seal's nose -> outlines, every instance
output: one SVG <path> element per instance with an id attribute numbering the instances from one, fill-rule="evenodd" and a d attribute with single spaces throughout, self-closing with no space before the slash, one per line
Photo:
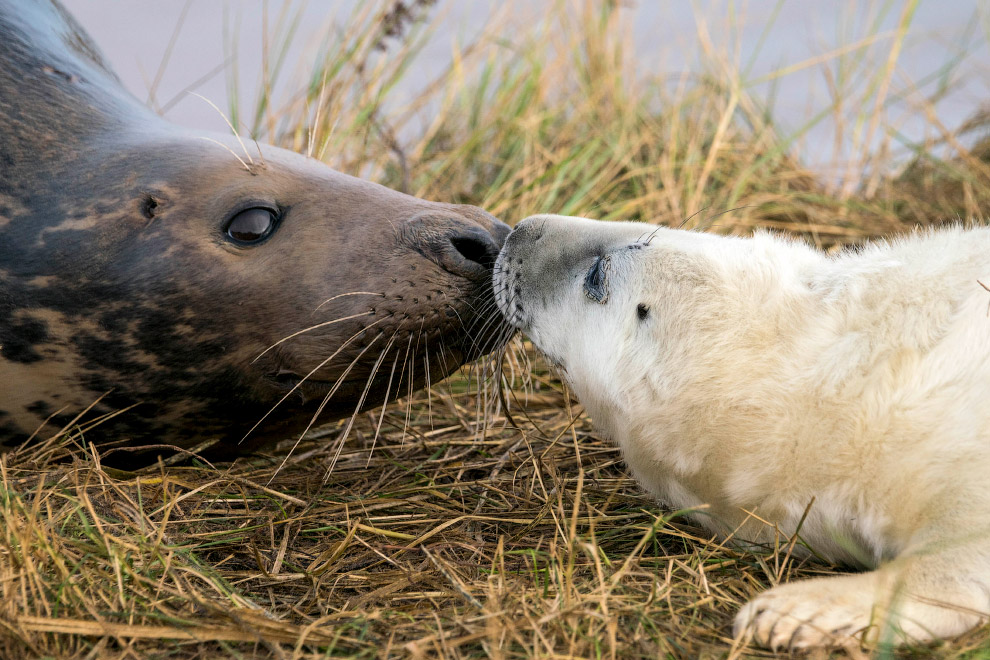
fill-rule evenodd
<path id="1" fill-rule="evenodd" d="M 454 249 L 465 260 L 478 264 L 487 269 L 491 270 L 499 254 L 500 246 L 490 234 L 476 231 L 462 232 L 451 236 L 449 240 Z"/>
<path id="2" fill-rule="evenodd" d="M 508 226 L 486 214 L 484 225 L 471 219 L 452 214 L 430 214 L 417 217 L 407 223 L 403 231 L 412 247 L 450 273 L 471 279 L 486 280 L 490 279 L 492 271 L 502 245 L 511 230 Z"/>

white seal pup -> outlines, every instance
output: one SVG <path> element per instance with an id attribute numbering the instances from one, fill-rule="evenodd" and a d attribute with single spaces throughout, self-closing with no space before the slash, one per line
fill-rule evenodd
<path id="1" fill-rule="evenodd" d="M 931 230 L 832 256 L 770 234 L 733 238 L 633 223 L 615 223 L 545 215 L 524 219 L 508 238 L 495 266 L 494 287 L 500 310 L 558 366 L 597 426 L 618 443 L 635 478 L 663 502 L 677 509 L 706 506 L 694 516 L 714 533 L 746 543 L 767 543 L 775 533 L 798 534 L 807 547 L 827 560 L 872 569 L 862 573 L 799 581 L 772 588 L 745 605 L 736 617 L 734 632 L 772 648 L 825 646 L 878 635 L 894 643 L 956 636 L 989 620 L 990 608 L 990 288 L 990 228 Z"/>

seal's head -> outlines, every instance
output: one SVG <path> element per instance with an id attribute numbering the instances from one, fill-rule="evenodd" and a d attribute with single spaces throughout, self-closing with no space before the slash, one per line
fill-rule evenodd
<path id="1" fill-rule="evenodd" d="M 318 409 L 325 419 L 345 416 L 441 378 L 464 362 L 492 349 L 501 334 L 500 318 L 491 301 L 490 270 L 509 228 L 479 208 L 426 201 L 332 171 L 317 161 L 280 149 L 182 130 L 159 119 L 121 89 L 92 44 L 57 4 L 0 2 L 0 296 L 0 421 L 0 444 L 24 440 L 52 415 L 61 423 L 100 399 L 86 420 L 126 410 L 91 429 L 85 437 L 191 445 L 211 437 L 236 445 L 267 414 L 242 447 L 306 427 Z"/>
<path id="2" fill-rule="evenodd" d="M 567 381 L 603 431 L 615 436 L 632 412 L 655 408 L 663 392 L 676 390 L 675 382 L 695 376 L 709 365 L 724 362 L 732 349 L 723 339 L 727 325 L 735 324 L 742 334 L 742 324 L 728 313 L 746 302 L 761 275 L 759 268 L 745 267 L 752 249 L 759 249 L 759 243 L 638 223 L 607 222 L 542 214 L 522 220 L 508 238 L 495 266 L 494 287 L 497 303 L 511 324 L 524 331 L 541 351 L 564 372 Z"/>

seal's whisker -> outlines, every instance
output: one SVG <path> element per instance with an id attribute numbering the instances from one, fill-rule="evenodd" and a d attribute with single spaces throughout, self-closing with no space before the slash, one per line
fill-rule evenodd
<path id="1" fill-rule="evenodd" d="M 465 304 L 475 312 L 476 318 L 469 327 L 465 322 L 463 318 L 454 306 L 446 303 L 448 307 L 452 310 L 458 319 L 465 334 L 465 339 L 471 342 L 471 346 L 480 353 L 484 353 L 483 348 L 472 334 L 471 329 L 477 321 L 482 315 L 469 303 Z M 494 317 L 496 320 L 502 316 L 500 314 Z M 494 298 L 491 305 L 495 308 Z M 486 328 L 488 324 L 486 321 Z"/>
<path id="2" fill-rule="evenodd" d="M 486 350 L 499 345 L 500 338 L 502 334 L 502 328 L 504 321 L 500 314 L 492 315 L 493 309 L 486 309 L 485 314 L 489 316 L 484 321 L 480 327 L 475 328 L 478 322 L 474 321 L 469 327 L 465 328 L 465 333 L 467 338 L 475 348 L 479 354 L 483 354 L 487 352 Z M 481 339 L 490 334 L 497 326 L 498 332 L 492 337 L 490 337 L 486 340 Z"/>
<path id="3" fill-rule="evenodd" d="M 369 465 L 379 437 L 385 414 L 389 401 L 389 396 L 400 352 L 396 351 L 385 392 L 384 401 L 382 405 L 371 446 L 368 458 L 368 465 Z M 390 339 L 389 344 L 386 348 L 386 352 L 390 349 L 399 331 L 397 330 Z"/>
<path id="4" fill-rule="evenodd" d="M 233 134 L 240 144 L 245 154 L 252 166 L 255 164 L 253 158 L 250 154 L 243 140 L 230 120 L 226 115 L 217 105 L 207 98 L 195 92 L 190 91 L 190 94 L 198 97 L 210 105 L 213 109 L 217 111 L 231 130 Z M 222 144 L 213 139 L 212 141 L 222 145 Z M 242 163 L 244 162 L 234 154 Z M 252 171 L 248 167 L 248 172 Z"/>
<path id="5" fill-rule="evenodd" d="M 252 138 L 259 155 L 259 159 L 261 163 L 262 167 L 268 167 L 266 162 L 262 151 L 257 139 Z"/>
<path id="6" fill-rule="evenodd" d="M 477 332 L 473 333 L 470 328 L 466 331 L 466 335 L 478 353 L 485 353 L 493 347 L 497 346 L 501 343 L 502 339 L 506 338 L 501 327 L 496 335 L 490 338 L 482 344 L 479 340 L 475 338 L 475 334 L 481 337 L 488 335 L 495 326 L 502 323 L 502 319 L 492 319 L 484 324 Z"/>
<path id="7" fill-rule="evenodd" d="M 215 139 L 209 137 L 203 136 L 197 136 L 197 138 L 211 142 L 216 144 L 220 146 L 229 152 L 234 156 L 249 173 L 251 172 L 251 169 L 247 162 L 246 162 L 235 153 L 230 147 Z"/>
<path id="8" fill-rule="evenodd" d="M 503 365 L 506 348 L 504 342 L 507 338 L 508 327 L 502 327 L 497 338 L 498 348 L 485 365 L 485 380 L 493 379 L 492 390 L 488 389 L 487 382 L 485 383 L 484 406 L 487 415 L 489 411 L 493 418 L 497 413 L 497 409 L 501 399 L 500 392 L 503 379 Z M 479 382 L 479 394 L 481 384 Z"/>
<path id="9" fill-rule="evenodd" d="M 411 415 L 413 396 L 415 389 L 415 356 L 419 349 L 419 343 L 422 333 L 423 323 L 416 335 L 416 342 L 411 355 L 409 357 L 409 376 L 407 384 L 407 391 L 406 414 L 403 429 L 403 434 L 399 444 L 403 444 Z"/>
<path id="10" fill-rule="evenodd" d="M 412 348 L 413 337 L 410 333 L 407 343 L 406 352 L 403 358 L 399 381 L 397 382 L 396 389 L 397 396 L 402 387 L 402 380 L 406 372 L 406 368 L 410 363 L 410 352 Z M 412 390 L 412 380 L 410 377 L 409 394 L 406 399 L 406 407 L 405 420 L 403 426 L 402 435 L 400 438 L 400 447 L 404 442 L 405 436 L 408 425 L 410 413 L 410 401 Z"/>
<path id="11" fill-rule="evenodd" d="M 433 356 L 437 361 L 437 367 L 440 373 L 440 377 L 435 385 L 430 388 L 440 387 L 444 388 L 448 398 L 453 398 L 453 393 L 449 379 L 452 372 L 448 369 L 447 364 L 448 353 L 454 358 L 454 352 L 449 350 L 447 346 L 442 333 L 437 336 L 438 349 Z"/>
<path id="12" fill-rule="evenodd" d="M 425 377 L 426 377 L 425 383 L 427 407 L 427 413 L 431 430 L 434 429 L 433 425 L 432 402 L 433 398 L 430 372 L 429 357 L 428 338 L 424 338 L 423 360 Z"/>
<path id="13" fill-rule="evenodd" d="M 301 435 L 300 440 L 306 434 L 315 422 L 351 371 L 364 355 L 384 334 L 380 331 L 351 361 L 334 383 L 331 389 L 325 396 L 321 402 L 306 428 Z"/>
<path id="14" fill-rule="evenodd" d="M 497 368 L 496 364 L 489 358 L 485 358 L 479 365 L 479 376 L 477 382 L 476 413 L 483 421 L 482 433 L 486 434 L 489 427 L 489 422 L 495 418 L 497 411 L 491 402 L 490 374 L 494 373 Z"/>
<path id="15" fill-rule="evenodd" d="M 459 321 L 463 330 L 466 326 L 463 319 L 463 318 L 455 307 L 448 303 L 444 303 L 452 310 Z"/>
<path id="16" fill-rule="evenodd" d="M 415 390 L 415 376 L 416 356 L 419 352 L 420 342 L 423 338 L 423 330 L 425 323 L 425 319 L 423 319 L 417 332 L 416 337 L 416 341 L 410 359 L 410 372 L 408 386 L 409 407 L 407 412 L 411 413 L 411 406 L 412 396 Z M 408 425 L 409 414 L 407 414 L 407 418 L 406 425 Z"/>
<path id="17" fill-rule="evenodd" d="M 504 335 L 500 340 L 500 348 L 493 357 L 493 372 L 494 381 L 491 401 L 489 405 L 494 409 L 500 407 L 508 422 L 514 426 L 518 426 L 511 414 L 505 392 L 511 388 L 509 381 L 515 382 L 517 370 L 521 373 L 531 373 L 530 369 L 519 370 L 518 357 L 520 350 L 516 343 L 510 342 L 517 331 L 511 326 L 505 326 L 503 330 Z M 510 373 L 508 378 L 505 373 L 506 361 L 509 365 Z M 525 351 L 521 351 L 528 361 L 528 356 Z"/>
<path id="18" fill-rule="evenodd" d="M 443 376 L 443 380 L 449 379 L 452 374 L 451 370 L 447 367 L 448 361 L 448 353 L 450 358 L 450 364 L 454 364 L 457 362 L 455 352 L 451 349 L 450 349 L 442 334 L 438 338 L 440 349 L 440 365 Z"/>
<path id="19" fill-rule="evenodd" d="M 705 230 L 713 228 L 715 225 L 711 223 L 712 220 L 726 214 L 743 209 L 748 208 L 754 208 L 758 205 L 752 204 L 743 205 L 726 210 L 715 214 L 709 217 L 705 221 L 706 225 L 701 229 Z"/>
<path id="20" fill-rule="evenodd" d="M 495 293 L 493 287 L 485 287 L 484 291 L 480 291 L 475 297 L 480 301 L 481 306 L 489 302 L 493 302 L 495 298 Z M 465 301 L 465 304 L 476 310 L 479 307 L 471 301 Z"/>
<path id="21" fill-rule="evenodd" d="M 269 480 L 269 484 L 273 480 L 284 466 L 295 450 L 321 414 L 327 404 L 339 388 L 346 378 L 350 371 L 358 361 L 384 333 L 380 333 L 368 343 L 350 363 L 337 379 L 330 390 L 323 399 L 318 408 L 303 431 L 299 436 Z"/>
<path id="22" fill-rule="evenodd" d="M 479 307 L 470 306 L 476 311 L 476 317 L 468 327 L 464 328 L 468 338 L 480 353 L 484 353 L 484 347 L 480 346 L 477 337 L 483 337 L 497 324 L 503 324 L 491 339 L 491 345 L 496 347 L 496 354 L 501 352 L 503 343 L 508 337 L 507 333 L 514 332 L 514 328 L 505 324 L 501 313 L 491 314 L 497 307 L 493 291 L 488 291 L 488 300 L 483 300 Z M 489 384 L 492 378 L 498 371 L 498 362 L 494 355 L 480 359 L 468 366 L 468 385 L 476 389 L 477 394 L 476 405 L 476 414 L 485 424 L 483 432 L 488 429 L 488 420 L 496 414 L 495 406 L 492 402 L 494 390 L 489 390 Z M 475 326 L 482 322 L 482 326 L 475 331 Z"/>
<path id="23" fill-rule="evenodd" d="M 352 342 L 366 330 L 385 320 L 389 317 L 384 317 L 355 333 L 341 344 L 331 355 L 320 363 L 302 378 L 281 398 L 272 407 L 262 418 L 258 420 L 238 442 L 239 445 L 242 442 L 276 409 L 310 377 L 320 369 L 328 364 L 332 360 Z"/>
<path id="24" fill-rule="evenodd" d="M 468 303 L 469 309 L 475 313 L 475 318 L 472 322 L 472 326 L 481 321 L 499 320 L 502 314 L 494 315 L 490 313 L 497 309 L 497 304 L 493 295 L 490 299 L 484 300 L 478 306 Z"/>
<path id="25" fill-rule="evenodd" d="M 475 334 L 483 337 L 487 332 L 498 324 L 503 324 L 505 320 L 500 313 L 493 313 L 498 311 L 496 302 L 493 298 L 491 301 L 486 302 L 484 306 L 473 321 L 470 326 L 464 329 L 466 333 L 480 352 L 484 352 L 482 347 L 475 341 Z M 475 326 L 480 322 L 483 324 L 475 331 Z"/>
<path id="26" fill-rule="evenodd" d="M 443 378 L 440 384 L 445 388 L 448 401 L 453 401 L 454 397 L 453 385 L 451 381 L 451 376 L 457 371 L 460 360 L 457 359 L 457 355 L 454 350 L 449 347 L 442 334 L 439 337 L 440 353 L 439 351 L 440 366 Z M 452 371 L 448 364 L 455 365 Z"/>
<path id="27" fill-rule="evenodd" d="M 350 292 L 338 294 L 327 299 L 322 302 L 314 309 L 314 313 L 319 310 L 328 303 L 343 297 L 358 295 L 370 295 L 382 297 L 386 297 L 384 293 L 364 291 L 353 291 Z"/>
<path id="28" fill-rule="evenodd" d="M 710 206 L 706 206 L 699 209 L 695 212 L 685 218 L 677 227 L 677 229 L 681 229 L 693 218 L 710 208 Z M 646 241 L 645 244 L 649 245 L 652 239 L 659 230 L 660 228 L 659 226 L 650 233 L 649 237 Z"/>
<path id="29" fill-rule="evenodd" d="M 365 402 L 378 369 L 388 350 L 391 343 L 390 339 L 389 343 L 379 356 L 375 363 L 370 376 L 355 408 L 354 411 L 350 417 L 344 430 L 337 440 L 334 454 L 330 464 L 324 477 L 324 484 L 328 480 L 338 460 L 345 442 L 361 409 Z M 376 339 L 369 343 L 369 348 L 372 343 L 385 334 L 380 332 Z M 395 334 L 394 333 L 391 338 L 394 340 Z M 327 397 L 328 401 L 332 394 Z"/>
<path id="30" fill-rule="evenodd" d="M 319 323 L 308 327 L 293 333 L 279 340 L 267 348 L 252 360 L 252 364 L 269 352 L 283 343 L 295 337 L 312 331 L 321 328 L 354 319 L 369 316 L 374 316 L 374 312 L 368 311 Z"/>

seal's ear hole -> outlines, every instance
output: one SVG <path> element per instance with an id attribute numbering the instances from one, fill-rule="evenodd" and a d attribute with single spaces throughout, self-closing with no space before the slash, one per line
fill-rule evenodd
<path id="1" fill-rule="evenodd" d="M 641 303 L 637 305 L 637 316 L 639 320 L 645 320 L 649 315 L 650 309 L 646 304 Z"/>
<path id="2" fill-rule="evenodd" d="M 151 195 L 147 194 L 143 196 L 143 197 L 140 203 L 140 210 L 143 216 L 150 220 L 155 217 L 158 206 L 158 202 Z"/>
<path id="3" fill-rule="evenodd" d="M 224 230 L 227 237 L 237 243 L 247 245 L 259 243 L 270 236 L 274 232 L 277 222 L 277 216 L 271 209 L 260 207 L 253 207 L 236 213 L 225 225 Z"/>

